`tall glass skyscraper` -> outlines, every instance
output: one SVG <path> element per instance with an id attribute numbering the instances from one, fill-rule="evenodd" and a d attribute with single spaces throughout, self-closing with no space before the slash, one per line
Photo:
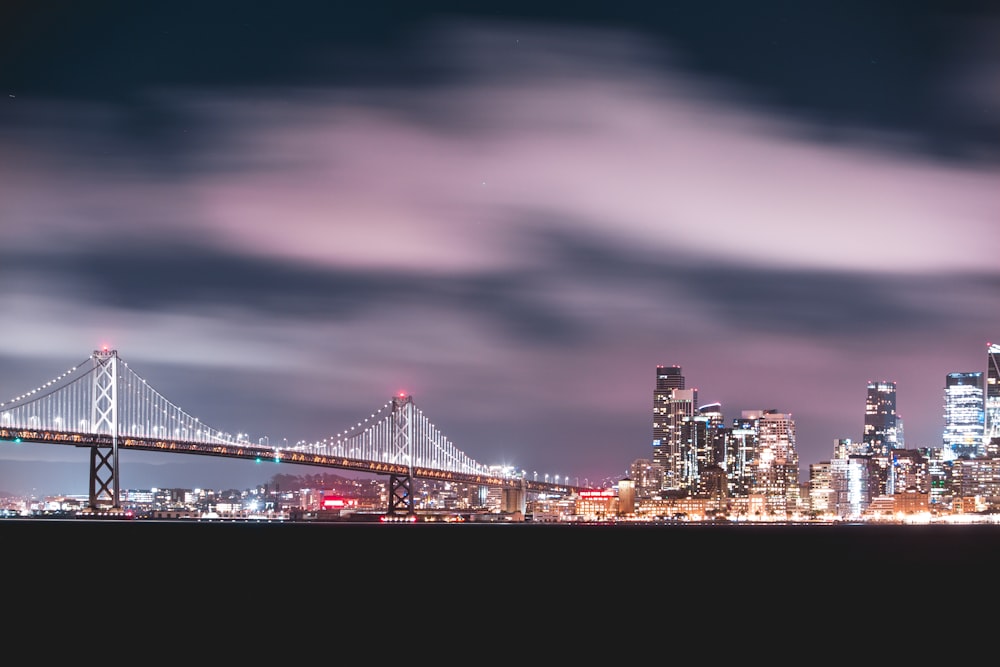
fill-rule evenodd
<path id="1" fill-rule="evenodd" d="M 996 449 L 1000 444 L 1000 344 L 988 343 L 987 371 L 985 393 L 985 439 L 988 446 L 992 443 L 992 449 Z"/>
<path id="2" fill-rule="evenodd" d="M 653 403 L 653 462 L 662 466 L 664 471 L 663 489 L 678 489 L 681 482 L 682 460 L 682 437 L 681 424 L 685 417 L 693 417 L 697 401 L 697 389 L 685 389 L 685 380 L 680 366 L 657 366 Z"/>
<path id="3" fill-rule="evenodd" d="M 985 430 L 984 385 L 982 372 L 954 372 L 946 375 L 945 394 L 945 426 L 943 436 L 943 447 L 949 459 L 966 458 L 979 458 L 985 456 L 986 451 Z"/>
<path id="4" fill-rule="evenodd" d="M 670 429 L 669 416 L 670 412 L 669 406 L 675 389 L 685 389 L 685 380 L 680 366 L 657 366 L 653 402 L 653 445 L 654 451 L 667 442 Z"/>
<path id="5" fill-rule="evenodd" d="M 891 449 L 902 447 L 899 441 L 899 420 L 896 410 L 896 382 L 884 381 L 870 381 L 867 386 L 867 393 L 862 441 L 865 453 L 870 455 L 888 457 Z"/>
<path id="6" fill-rule="evenodd" d="M 901 436 L 901 422 L 896 410 L 896 383 L 888 381 L 870 381 L 867 386 L 867 392 L 862 443 L 863 456 L 867 457 L 871 466 L 871 473 L 868 486 L 871 498 L 891 492 L 895 483 L 890 479 L 892 472 L 892 451 L 902 447 Z"/>

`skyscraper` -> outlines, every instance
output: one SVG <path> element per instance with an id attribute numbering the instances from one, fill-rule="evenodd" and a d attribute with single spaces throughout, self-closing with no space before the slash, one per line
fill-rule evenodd
<path id="1" fill-rule="evenodd" d="M 680 366 L 657 366 L 653 405 L 653 462 L 663 467 L 664 472 L 663 489 L 678 489 L 680 484 L 681 460 L 681 423 L 684 418 L 693 416 L 697 399 L 697 389 L 685 389 L 685 380 Z"/>
<path id="2" fill-rule="evenodd" d="M 680 366 L 656 366 L 656 380 L 653 401 L 653 434 L 654 462 L 660 463 L 655 456 L 657 448 L 664 446 L 668 440 L 669 426 L 669 405 L 674 389 L 685 389 L 685 380 Z"/>
<path id="3" fill-rule="evenodd" d="M 947 374 L 944 392 L 945 404 L 945 425 L 943 435 L 943 446 L 948 457 L 952 459 L 965 458 L 977 458 L 985 456 L 986 450 L 984 437 L 985 427 L 983 372 L 955 372 Z"/>
<path id="4" fill-rule="evenodd" d="M 869 488 L 872 497 L 885 494 L 893 486 L 888 478 L 891 473 L 891 450 L 900 448 L 903 444 L 899 441 L 900 425 L 896 409 L 896 382 L 882 381 L 868 381 L 862 444 L 863 456 L 869 457 L 872 473 Z"/>
<path id="5" fill-rule="evenodd" d="M 731 495 L 745 496 L 751 494 L 754 478 L 754 463 L 757 455 L 759 438 L 758 423 L 764 412 L 759 410 L 742 410 L 740 418 L 734 418 L 730 427 L 727 431 L 727 449 L 726 468 L 730 483 Z"/>
<path id="6" fill-rule="evenodd" d="M 898 416 L 896 410 L 896 382 L 884 381 L 870 381 L 867 386 L 867 393 L 862 441 L 866 454 L 888 457 L 889 451 L 900 447 L 898 440 Z"/>
<path id="7" fill-rule="evenodd" d="M 698 493 L 700 486 L 707 481 L 702 476 L 711 468 L 725 472 L 726 430 L 720 404 L 715 403 L 697 408 L 691 416 L 681 416 L 679 424 L 680 435 L 679 442 L 679 476 L 677 487 L 692 494 Z M 677 390 L 677 398 L 685 401 L 675 405 L 688 409 L 684 390 Z M 682 411 L 676 410 L 677 415 Z"/>
<path id="8" fill-rule="evenodd" d="M 987 371 L 985 393 L 985 440 L 988 448 L 995 451 L 1000 447 L 1000 344 L 988 343 Z"/>

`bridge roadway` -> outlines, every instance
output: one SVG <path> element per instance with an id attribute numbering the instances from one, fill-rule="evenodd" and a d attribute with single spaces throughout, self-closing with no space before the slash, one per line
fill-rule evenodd
<path id="1" fill-rule="evenodd" d="M 418 479 L 433 480 L 500 488 L 523 489 L 527 492 L 567 495 L 587 488 L 525 479 L 455 472 L 423 467 L 410 467 L 406 465 L 281 449 L 243 444 L 209 443 L 128 436 L 118 436 L 117 448 L 123 449 L 212 456 L 245 460 L 283 462 L 308 466 L 340 469 L 369 474 L 409 476 Z M 114 447 L 113 436 L 106 434 L 0 427 L 0 441 L 53 444 L 81 447 Z"/>

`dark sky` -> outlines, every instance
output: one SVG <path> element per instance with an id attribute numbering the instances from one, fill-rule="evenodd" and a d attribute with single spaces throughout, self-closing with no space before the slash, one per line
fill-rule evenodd
<path id="1" fill-rule="evenodd" d="M 679 365 L 702 403 L 721 402 L 728 420 L 745 410 L 776 409 L 795 418 L 803 480 L 810 464 L 830 458 L 835 438 L 861 437 L 866 383 L 894 379 L 908 447 L 941 445 L 944 375 L 985 368 L 987 342 L 1000 339 L 1000 197 L 1000 13 L 988 2 L 733 2 L 646 3 L 362 3 L 3 3 L 0 18 L 0 304 L 8 319 L 0 352 L 0 401 L 36 387 L 107 343 L 164 395 L 214 427 L 292 441 L 321 439 L 357 421 L 403 389 L 457 446 L 478 461 L 589 479 L 619 478 L 635 458 L 649 458 L 655 366 Z M 80 461 L 79 474 L 53 474 L 46 492 L 83 492 L 87 486 L 86 451 L 39 448 L 0 451 L 0 490 L 21 491 L 24 459 Z M 261 469 L 149 457 L 140 461 L 183 469 L 158 485 L 196 485 L 242 483 Z"/>

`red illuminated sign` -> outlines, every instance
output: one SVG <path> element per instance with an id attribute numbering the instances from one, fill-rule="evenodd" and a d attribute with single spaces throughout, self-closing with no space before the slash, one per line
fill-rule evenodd
<path id="1" fill-rule="evenodd" d="M 580 491 L 579 494 L 582 498 L 612 498 L 617 496 L 613 489 L 603 489 L 605 490 L 585 491 Z"/>
<path id="2" fill-rule="evenodd" d="M 346 506 L 347 503 L 345 499 L 339 496 L 334 496 L 330 495 L 324 497 L 322 501 L 322 507 L 325 509 L 340 509 Z"/>

